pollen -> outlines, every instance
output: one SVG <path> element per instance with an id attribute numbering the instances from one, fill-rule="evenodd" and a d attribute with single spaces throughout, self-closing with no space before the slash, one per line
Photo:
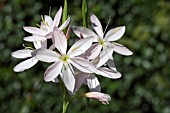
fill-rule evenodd
<path id="1" fill-rule="evenodd" d="M 103 46 L 105 46 L 105 41 L 103 39 L 99 39 L 99 44 Z"/>
<path id="2" fill-rule="evenodd" d="M 73 47 L 72 52 L 73 52 L 79 48 L 78 46 L 74 48 Z"/>
<path id="3" fill-rule="evenodd" d="M 64 55 L 60 57 L 60 61 L 61 60 L 66 63 L 68 62 L 66 61 L 70 58 L 68 57 L 70 56 Z"/>

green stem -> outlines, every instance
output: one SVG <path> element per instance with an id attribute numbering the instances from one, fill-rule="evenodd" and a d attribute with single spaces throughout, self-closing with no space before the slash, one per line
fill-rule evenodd
<path id="1" fill-rule="evenodd" d="M 63 85 L 62 83 L 63 95 L 63 109 L 62 113 L 66 113 L 68 107 L 67 103 L 68 103 L 66 99 L 66 90 L 64 86 Z"/>
<path id="2" fill-rule="evenodd" d="M 62 19 L 62 23 L 63 23 L 67 20 L 68 12 L 67 6 L 68 8 L 67 4 L 67 0 L 64 0 L 64 6 Z M 66 29 L 64 29 L 63 32 L 66 33 Z"/>
<path id="3" fill-rule="evenodd" d="M 88 109 L 90 101 L 89 98 L 86 98 L 86 113 L 88 113 Z"/>
<path id="4" fill-rule="evenodd" d="M 83 0 L 82 3 L 82 10 L 83 22 L 83 26 L 86 27 L 87 27 L 87 20 L 88 12 L 88 8 L 86 0 Z"/>
<path id="5" fill-rule="evenodd" d="M 83 22 L 83 26 L 86 27 L 87 27 L 87 23 L 88 13 L 88 7 L 87 2 L 88 1 L 84 0 L 82 2 L 82 10 Z M 90 100 L 87 98 L 86 99 L 86 113 L 88 113 L 88 108 Z"/>
<path id="6" fill-rule="evenodd" d="M 67 11 L 67 6 L 68 8 L 67 4 L 67 0 L 64 0 L 64 7 L 63 12 L 62 23 L 64 23 L 67 19 L 68 12 Z"/>
<path id="7" fill-rule="evenodd" d="M 62 82 L 61 78 L 59 78 L 59 82 L 63 93 L 63 104 L 62 113 L 66 113 L 69 105 L 69 101 L 67 101 L 67 92 L 63 82 Z"/>

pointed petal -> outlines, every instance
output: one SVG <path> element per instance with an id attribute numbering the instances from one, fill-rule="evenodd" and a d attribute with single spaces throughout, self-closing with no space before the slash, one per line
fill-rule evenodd
<path id="1" fill-rule="evenodd" d="M 110 30 L 106 33 L 105 39 L 108 41 L 114 41 L 118 40 L 122 37 L 125 32 L 125 26 L 120 27 L 114 28 Z"/>
<path id="2" fill-rule="evenodd" d="M 44 16 L 45 21 L 52 31 L 52 29 L 51 29 L 53 21 L 51 17 L 47 15 Z"/>
<path id="3" fill-rule="evenodd" d="M 99 38 L 94 32 L 89 29 L 84 27 L 74 26 L 72 27 L 75 34 L 79 37 L 81 37 L 81 35 L 85 38 L 89 37 L 93 37 L 94 38 L 94 42 L 98 42 Z"/>
<path id="4" fill-rule="evenodd" d="M 93 14 L 91 14 L 90 18 L 92 26 L 96 32 L 99 36 L 101 38 L 103 38 L 103 29 L 101 24 L 98 18 Z"/>
<path id="5" fill-rule="evenodd" d="M 91 59 L 95 59 L 100 53 L 102 48 L 102 46 L 97 43 L 95 44 L 93 44 L 85 53 L 85 57 L 91 60 Z"/>
<path id="6" fill-rule="evenodd" d="M 63 68 L 62 72 L 61 77 L 67 89 L 68 90 L 73 93 L 73 92 L 75 85 L 75 78 L 73 73 L 69 65 L 67 65 Z M 64 68 L 65 68 L 65 69 L 64 70 Z"/>
<path id="7" fill-rule="evenodd" d="M 53 32 L 49 32 L 45 37 L 46 39 L 50 39 L 53 38 Z"/>
<path id="8" fill-rule="evenodd" d="M 33 51 L 32 54 L 35 58 L 41 61 L 46 62 L 54 62 L 59 61 L 59 57 L 60 55 L 53 51 L 46 49 L 40 49 Z"/>
<path id="9" fill-rule="evenodd" d="M 70 17 L 68 17 L 68 18 L 59 28 L 59 30 L 62 30 L 67 27 L 70 21 Z"/>
<path id="10" fill-rule="evenodd" d="M 60 8 L 56 14 L 54 18 L 53 24 L 52 28 L 56 27 L 54 26 L 58 27 L 58 25 L 59 25 L 62 13 L 62 7 L 60 7 Z"/>
<path id="11" fill-rule="evenodd" d="M 75 77 L 76 81 L 74 91 L 74 93 L 78 91 L 78 90 L 82 85 L 83 83 L 86 79 L 88 75 L 89 74 L 85 73 L 79 72 Z"/>
<path id="12" fill-rule="evenodd" d="M 28 36 L 23 38 L 25 42 L 26 41 L 31 42 L 35 41 L 39 41 L 47 39 L 41 36 L 34 35 L 32 36 Z"/>
<path id="13" fill-rule="evenodd" d="M 101 92 L 101 87 L 99 82 L 97 78 L 94 74 L 90 74 L 87 78 L 87 84 L 90 90 L 90 91 L 94 92 L 93 91 L 97 92 Z"/>
<path id="14" fill-rule="evenodd" d="M 36 49 L 40 49 L 42 46 L 42 45 L 41 41 L 34 41 L 33 44 Z"/>
<path id="15" fill-rule="evenodd" d="M 54 31 L 54 37 L 55 47 L 59 50 L 61 54 L 66 54 L 67 44 L 67 42 L 66 37 L 62 31 L 61 31 L 56 27 L 55 26 L 53 33 Z"/>
<path id="16" fill-rule="evenodd" d="M 83 53 L 89 48 L 90 48 L 91 44 L 92 46 L 93 38 L 89 37 L 87 38 L 81 39 L 74 44 L 69 50 L 67 54 L 71 56 L 70 57 L 78 56 L 79 55 Z"/>
<path id="17" fill-rule="evenodd" d="M 115 64 L 113 59 L 109 59 L 107 62 L 108 67 L 113 70 L 117 71 Z"/>
<path id="18" fill-rule="evenodd" d="M 14 71 L 17 72 L 21 72 L 30 68 L 34 66 L 38 61 L 38 60 L 34 58 L 29 58 L 31 59 L 28 59 L 20 63 L 14 67 Z"/>
<path id="19" fill-rule="evenodd" d="M 59 83 L 59 81 L 57 77 L 53 80 L 52 81 L 52 82 L 57 83 Z"/>
<path id="20" fill-rule="evenodd" d="M 70 63 L 79 70 L 86 73 L 94 73 L 96 70 L 95 66 L 90 62 L 87 60 L 83 58 L 79 57 L 75 57 L 71 59 L 70 58 Z"/>
<path id="21" fill-rule="evenodd" d="M 97 67 L 100 67 L 106 63 L 109 59 L 113 59 L 112 55 L 113 51 L 113 49 L 111 48 L 104 48 L 100 54 L 99 64 L 98 62 Z"/>
<path id="22" fill-rule="evenodd" d="M 109 69 L 105 67 L 102 67 L 98 68 L 98 69 L 96 73 L 100 75 L 108 78 L 115 79 L 120 78 L 122 76 L 120 72 L 110 69 Z"/>
<path id="23" fill-rule="evenodd" d="M 23 29 L 27 32 L 33 34 L 35 34 L 45 36 L 46 34 L 46 32 L 39 28 L 33 27 L 28 27 L 24 26 Z"/>
<path id="24" fill-rule="evenodd" d="M 47 40 L 43 40 L 45 41 L 41 41 L 41 48 L 43 49 L 47 49 Z M 36 49 L 38 49 L 37 47 Z"/>
<path id="25" fill-rule="evenodd" d="M 21 59 L 27 58 L 32 56 L 31 53 L 33 50 L 25 49 L 21 50 L 18 50 L 14 52 L 11 53 L 12 57 L 16 58 Z"/>
<path id="26" fill-rule="evenodd" d="M 49 66 L 45 72 L 44 76 L 44 80 L 47 82 L 53 81 L 59 74 L 60 73 L 63 66 L 63 62 L 60 62 L 58 61 L 56 62 L 50 66 Z"/>
<path id="27" fill-rule="evenodd" d="M 129 49 L 122 45 L 117 43 L 113 43 L 110 47 L 116 52 L 122 55 L 128 56 L 133 54 L 133 52 L 129 50 Z"/>

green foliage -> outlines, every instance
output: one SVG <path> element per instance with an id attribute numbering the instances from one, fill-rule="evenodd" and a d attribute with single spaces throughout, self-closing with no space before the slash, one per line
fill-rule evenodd
<path id="1" fill-rule="evenodd" d="M 166 0 L 107 0 L 103 1 L 99 0 L 87 0 L 89 13 L 94 13 L 98 16 L 102 23 L 103 27 L 105 27 L 110 15 L 111 17 L 111 21 L 109 25 L 109 28 L 125 25 L 126 27 L 126 33 L 118 42 L 126 46 L 135 53 L 131 56 L 121 56 L 115 53 L 114 56 L 117 68 L 123 74 L 122 79 L 112 80 L 99 76 L 102 88 L 102 92 L 110 94 L 112 98 L 112 100 L 109 105 L 105 106 L 95 100 L 90 100 L 89 113 L 170 113 L 170 45 L 170 2 Z M 36 26 L 36 23 L 40 23 L 40 15 L 48 14 L 51 5 L 52 9 L 51 15 L 54 16 L 60 5 L 63 5 L 63 0 L 53 0 L 1 0 L 0 3 L 0 60 L 0 113 L 57 113 L 61 112 L 62 105 L 61 90 L 58 84 L 50 83 L 45 83 L 43 80 L 43 74 L 48 65 L 41 63 L 41 62 L 31 69 L 21 73 L 14 73 L 12 69 L 16 64 L 22 61 L 11 57 L 10 53 L 19 49 L 23 49 L 22 44 L 30 45 L 23 41 L 23 37 L 29 35 L 22 28 L 22 26 Z M 70 1 L 68 0 L 68 13 L 71 18 L 71 25 L 83 25 L 81 10 L 81 0 L 74 0 Z M 85 112 L 85 99 L 78 99 L 69 108 L 69 113 Z M 72 36 L 76 38 L 76 37 L 72 32 Z M 91 28 L 89 22 L 88 26 Z"/>

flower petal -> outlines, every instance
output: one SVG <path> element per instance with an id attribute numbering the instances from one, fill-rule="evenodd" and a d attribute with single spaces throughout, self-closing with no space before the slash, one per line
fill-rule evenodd
<path id="1" fill-rule="evenodd" d="M 105 39 L 108 41 L 115 41 L 121 38 L 123 35 L 125 31 L 125 26 L 120 27 L 114 28 L 110 30 L 106 33 Z"/>
<path id="2" fill-rule="evenodd" d="M 81 39 L 74 44 L 69 50 L 67 54 L 71 57 L 77 56 L 83 53 L 89 48 L 90 48 L 91 44 L 92 46 L 93 38 L 89 37 L 87 38 Z"/>
<path id="3" fill-rule="evenodd" d="M 90 90 L 90 91 L 95 92 L 101 92 L 101 87 L 99 82 L 97 78 L 94 74 L 90 74 L 87 78 L 87 84 Z"/>
<path id="4" fill-rule="evenodd" d="M 53 24 L 52 28 L 56 27 L 54 26 L 58 27 L 58 25 L 59 25 L 62 13 L 62 7 L 60 7 L 60 8 L 56 14 L 54 18 Z"/>
<path id="5" fill-rule="evenodd" d="M 55 47 L 59 50 L 61 54 L 66 54 L 67 44 L 67 42 L 66 37 L 62 31 L 61 31 L 56 27 L 55 26 L 53 33 L 54 31 L 54 37 Z"/>
<path id="6" fill-rule="evenodd" d="M 55 52 L 51 50 L 45 49 L 39 49 L 34 51 L 33 50 L 32 54 L 35 58 L 41 61 L 46 62 L 54 62 L 59 61 L 59 57 L 60 55 Z"/>
<path id="7" fill-rule="evenodd" d="M 30 68 L 34 66 L 38 61 L 38 60 L 34 58 L 29 58 L 31 59 L 28 59 L 20 63 L 14 67 L 14 71 L 17 72 L 21 72 Z"/>
<path id="8" fill-rule="evenodd" d="M 39 28 L 33 27 L 28 27 L 24 26 L 23 29 L 27 32 L 33 34 L 35 34 L 45 36 L 46 34 L 46 32 Z"/>
<path id="9" fill-rule="evenodd" d="M 52 82 L 57 83 L 59 83 L 59 81 L 57 77 L 53 80 L 52 81 Z"/>
<path id="10" fill-rule="evenodd" d="M 22 38 L 26 41 L 31 42 L 44 40 L 47 38 L 41 36 L 33 35 L 34 36 L 29 36 Z"/>
<path id="11" fill-rule="evenodd" d="M 68 17 L 68 18 L 59 28 L 59 30 L 62 30 L 67 27 L 70 21 L 70 17 Z"/>
<path id="12" fill-rule="evenodd" d="M 71 59 L 70 60 L 69 62 L 75 67 L 79 70 L 86 73 L 94 73 L 96 70 L 95 66 L 90 62 L 87 60 L 83 58 L 79 57 L 75 57 Z"/>
<path id="13" fill-rule="evenodd" d="M 63 81 L 67 89 L 68 90 L 73 93 L 73 92 L 75 85 L 75 78 L 73 73 L 69 65 L 68 65 L 64 66 L 64 68 L 62 70 L 62 74 L 60 74 Z"/>
<path id="14" fill-rule="evenodd" d="M 98 100 L 101 102 L 103 103 L 101 104 L 109 104 L 109 102 L 111 99 L 110 95 L 98 92 L 89 92 L 85 94 L 86 97 Z"/>
<path id="15" fill-rule="evenodd" d="M 56 62 L 50 66 L 49 66 L 45 72 L 44 76 L 44 80 L 47 82 L 53 81 L 59 74 L 60 73 L 63 66 L 63 62 L 60 62 L 58 61 Z"/>
<path id="16" fill-rule="evenodd" d="M 52 26 L 53 21 L 51 17 L 47 15 L 44 16 L 44 17 L 46 24 L 47 22 L 48 27 L 50 27 L 51 31 L 52 29 L 53 31 Z"/>
<path id="17" fill-rule="evenodd" d="M 113 43 L 110 47 L 116 52 L 122 55 L 128 56 L 133 54 L 134 53 L 129 50 L 129 49 L 122 45 L 117 43 Z"/>
<path id="18" fill-rule="evenodd" d="M 97 43 L 95 44 L 94 44 L 85 52 L 85 56 L 86 58 L 92 60 L 90 59 L 94 59 L 100 54 L 102 47 L 102 46 Z"/>
<path id="19" fill-rule="evenodd" d="M 42 46 L 42 42 L 40 41 L 34 41 L 33 44 L 36 49 L 40 49 Z"/>
<path id="20" fill-rule="evenodd" d="M 120 72 L 110 69 L 109 69 L 105 67 L 102 67 L 98 68 L 98 69 L 96 73 L 100 75 L 108 78 L 115 79 L 120 78 L 122 76 Z"/>
<path id="21" fill-rule="evenodd" d="M 113 59 L 112 55 L 113 51 L 113 49 L 111 48 L 103 48 L 102 53 L 101 51 L 100 56 L 99 63 L 97 64 L 97 68 L 102 66 L 104 64 L 110 59 Z"/>
<path id="22" fill-rule="evenodd" d="M 103 38 L 103 29 L 101 24 L 98 18 L 93 14 L 91 14 L 90 18 L 92 26 L 96 32 L 99 36 L 101 38 Z"/>
<path id="23" fill-rule="evenodd" d="M 78 90 L 86 79 L 88 75 L 87 73 L 79 72 L 78 70 L 78 74 L 75 75 L 76 83 L 75 84 L 74 93 L 78 91 Z M 76 73 L 76 72 L 75 71 L 75 73 Z"/>
<path id="24" fill-rule="evenodd" d="M 115 64 L 113 59 L 109 59 L 107 62 L 108 67 L 113 70 L 117 71 Z"/>
<path id="25" fill-rule="evenodd" d="M 33 50 L 25 49 L 21 50 L 18 50 L 14 52 L 11 53 L 12 57 L 16 58 L 21 59 L 27 58 L 32 56 L 31 53 Z"/>
<path id="26" fill-rule="evenodd" d="M 72 27 L 75 34 L 79 37 L 81 37 L 81 35 L 85 38 L 89 37 L 93 37 L 94 38 L 94 42 L 98 42 L 99 38 L 94 32 L 87 28 L 78 26 L 74 26 Z"/>

